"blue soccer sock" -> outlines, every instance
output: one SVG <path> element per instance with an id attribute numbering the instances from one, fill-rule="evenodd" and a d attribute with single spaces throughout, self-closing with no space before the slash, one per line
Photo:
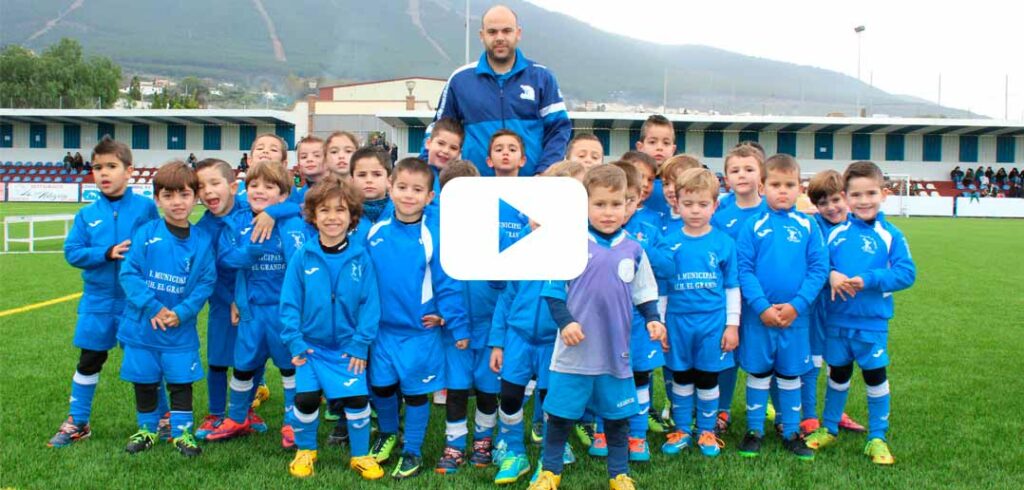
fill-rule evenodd
<path id="1" fill-rule="evenodd" d="M 143 412 L 137 412 L 137 425 L 140 430 L 146 430 L 150 432 L 157 432 L 160 418 L 162 414 L 157 411 L 147 413 Z"/>
<path id="2" fill-rule="evenodd" d="M 829 378 L 826 392 L 825 405 L 823 412 L 823 426 L 832 434 L 838 434 L 839 430 L 839 426 L 845 407 L 847 401 L 850 384 L 848 379 L 845 383 L 839 383 Z"/>
<path id="3" fill-rule="evenodd" d="M 738 368 L 734 366 L 719 373 L 718 379 L 719 381 L 720 394 L 718 404 L 718 410 L 722 412 L 731 413 L 731 407 L 737 382 L 738 372 Z"/>
<path id="4" fill-rule="evenodd" d="M 689 433 L 693 422 L 694 400 L 694 386 L 692 383 L 688 384 L 681 384 L 673 383 L 670 393 L 671 409 L 672 418 L 678 430 Z"/>
<path id="5" fill-rule="evenodd" d="M 782 421 L 778 418 L 779 411 L 781 406 L 778 396 L 779 398 L 778 378 L 774 377 L 769 389 L 770 398 L 772 405 L 776 410 L 776 418 L 775 423 L 778 424 Z"/>
<path id="6" fill-rule="evenodd" d="M 256 393 L 259 387 L 265 383 L 265 371 L 266 369 L 265 364 L 260 366 L 256 369 L 252 379 L 253 383 L 251 390 L 250 402 L 255 399 Z"/>
<path id="7" fill-rule="evenodd" d="M 170 411 L 171 434 L 172 438 L 177 438 L 186 432 L 191 432 L 194 422 L 193 411 Z"/>
<path id="8" fill-rule="evenodd" d="M 399 406 L 397 394 L 391 394 L 390 396 L 384 397 L 377 395 L 375 391 L 371 389 L 371 401 L 377 413 L 378 424 L 380 432 L 386 434 L 397 434 L 399 426 Z"/>
<path id="9" fill-rule="evenodd" d="M 227 402 L 228 378 L 228 374 L 226 369 L 222 370 L 211 367 L 208 374 L 207 380 L 209 403 L 209 415 L 224 416 Z"/>
<path id="10" fill-rule="evenodd" d="M 499 432 L 501 440 L 505 441 L 509 452 L 516 455 L 526 455 L 524 440 L 523 410 L 521 408 L 513 414 L 507 414 L 499 408 L 498 412 L 500 424 Z M 534 411 L 541 411 L 536 409 Z"/>
<path id="11" fill-rule="evenodd" d="M 782 424 L 784 438 L 788 439 L 798 432 L 801 413 L 801 381 L 799 377 L 791 379 L 776 378 L 778 389 L 778 404 L 775 405 L 776 411 L 776 422 Z"/>
<path id="12" fill-rule="evenodd" d="M 73 377 L 69 407 L 69 414 L 74 423 L 81 427 L 89 423 L 94 395 L 99 379 L 100 374 L 84 375 L 76 371 Z"/>
<path id="13" fill-rule="evenodd" d="M 425 435 L 429 420 L 430 410 L 430 404 L 425 402 L 420 405 L 413 406 L 407 398 L 405 412 L 405 441 L 404 450 L 418 456 L 421 454 L 421 448 Z"/>
<path id="14" fill-rule="evenodd" d="M 600 434 L 605 433 L 604 419 L 600 417 L 595 417 L 595 432 Z"/>
<path id="15" fill-rule="evenodd" d="M 817 418 L 817 382 L 820 370 L 820 357 L 816 356 L 815 362 L 809 371 L 800 377 L 802 385 L 801 388 L 802 420 Z"/>
<path id="16" fill-rule="evenodd" d="M 158 384 L 157 391 L 157 397 L 158 403 L 157 410 L 161 417 L 161 418 L 170 411 L 170 409 L 167 395 L 166 384 L 163 380 Z"/>
<path id="17" fill-rule="evenodd" d="M 319 408 L 310 414 L 306 414 L 299 411 L 297 407 L 293 407 L 292 412 L 293 425 L 295 445 L 301 450 L 317 450 L 317 433 L 319 425 Z"/>
<path id="18" fill-rule="evenodd" d="M 563 455 L 565 446 L 574 425 L 573 421 L 553 415 L 549 415 L 546 426 L 542 456 L 542 468 L 547 471 L 550 471 L 556 475 L 561 475 L 564 466 Z"/>
<path id="19" fill-rule="evenodd" d="M 294 403 L 296 391 L 296 383 L 294 374 L 287 376 L 282 375 L 282 383 L 284 395 L 284 414 L 283 425 L 294 425 L 295 420 L 293 416 L 294 414 Z"/>
<path id="20" fill-rule="evenodd" d="M 749 431 L 754 431 L 760 434 L 764 434 L 764 425 L 766 417 L 766 407 L 769 397 L 769 389 L 771 384 L 772 376 L 771 375 L 761 378 L 748 374 L 746 386 L 746 396 L 747 426 Z"/>
<path id="21" fill-rule="evenodd" d="M 368 405 L 360 409 L 356 409 L 344 408 L 349 434 L 350 453 L 352 457 L 364 456 L 369 454 L 370 435 L 371 427 L 370 423 L 371 409 Z"/>
<path id="22" fill-rule="evenodd" d="M 638 409 L 637 413 L 629 418 L 629 427 L 630 437 L 637 438 L 646 438 L 648 426 L 647 420 L 649 411 L 651 407 L 650 396 L 650 384 L 645 384 L 637 387 L 637 395 Z"/>
<path id="23" fill-rule="evenodd" d="M 240 424 L 244 423 L 247 417 L 252 398 L 253 388 L 255 384 L 253 379 L 244 381 L 240 380 L 233 375 L 229 383 L 230 392 L 229 395 L 229 404 L 227 412 L 228 417 L 233 421 Z"/>
<path id="24" fill-rule="evenodd" d="M 606 420 L 606 433 L 608 449 L 607 466 L 609 478 L 613 479 L 621 474 L 628 474 L 628 462 L 629 452 L 628 448 L 629 424 L 627 419 Z"/>
<path id="25" fill-rule="evenodd" d="M 879 438 L 885 440 L 887 431 L 889 426 L 889 421 L 891 397 L 889 387 L 889 383 L 887 380 L 879 385 L 866 387 L 867 395 L 867 406 L 869 418 L 869 428 L 868 439 Z"/>
<path id="26" fill-rule="evenodd" d="M 474 440 L 478 441 L 484 438 L 493 436 L 494 430 L 497 423 L 497 411 L 490 414 L 483 413 L 477 408 L 475 412 L 474 423 Z"/>
<path id="27" fill-rule="evenodd" d="M 696 403 L 698 416 L 696 425 L 699 432 L 713 432 L 716 424 L 718 406 L 720 391 L 718 385 L 710 389 L 696 389 Z"/>
<path id="28" fill-rule="evenodd" d="M 446 439 L 446 446 L 456 448 L 464 452 L 465 450 L 467 442 L 468 428 L 467 420 L 465 418 L 455 421 L 446 421 L 445 433 Z"/>

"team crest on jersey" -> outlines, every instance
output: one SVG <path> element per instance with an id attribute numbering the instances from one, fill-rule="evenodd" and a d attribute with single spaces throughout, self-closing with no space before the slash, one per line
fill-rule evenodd
<path id="1" fill-rule="evenodd" d="M 876 253 L 878 247 L 873 237 L 865 235 L 861 235 L 862 243 L 861 250 L 865 253 L 873 255 Z"/>
<path id="2" fill-rule="evenodd" d="M 534 88 L 532 86 L 523 84 L 525 85 L 520 85 L 521 90 L 522 88 L 522 92 L 519 97 L 524 100 L 534 101 L 536 100 Z"/>
<path id="3" fill-rule="evenodd" d="M 304 238 L 301 232 L 289 232 L 289 235 L 293 238 L 295 248 L 298 249 L 302 248 L 304 243 Z"/>
<path id="4" fill-rule="evenodd" d="M 800 243 L 802 238 L 802 233 L 798 228 L 786 225 L 788 226 L 783 226 L 787 232 L 787 241 L 795 243 Z"/>
<path id="5" fill-rule="evenodd" d="M 635 274 L 635 263 L 632 259 L 624 258 L 619 262 L 617 271 L 618 275 L 622 281 L 629 283 L 633 281 Z"/>
<path id="6" fill-rule="evenodd" d="M 351 278 L 355 281 L 360 281 L 363 274 L 363 266 L 357 263 L 353 263 L 351 270 Z"/>
<path id="7" fill-rule="evenodd" d="M 184 264 L 184 268 L 185 274 L 189 274 L 190 273 L 191 265 L 191 257 L 187 257 L 183 260 Z"/>
<path id="8" fill-rule="evenodd" d="M 713 269 L 719 268 L 718 267 L 718 260 L 717 255 L 713 252 L 708 252 L 709 260 L 709 266 Z"/>

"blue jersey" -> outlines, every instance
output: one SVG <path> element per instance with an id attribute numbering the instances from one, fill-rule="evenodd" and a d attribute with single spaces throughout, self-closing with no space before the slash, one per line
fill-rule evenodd
<path id="1" fill-rule="evenodd" d="M 508 329 L 513 329 L 524 339 L 533 344 L 553 344 L 559 328 L 551 316 L 549 309 L 541 294 L 547 281 L 509 281 L 506 288 L 501 294 L 495 307 L 487 346 L 502 348 L 505 344 L 505 334 Z"/>
<path id="2" fill-rule="evenodd" d="M 728 234 L 733 240 L 737 239 L 740 229 L 751 216 L 759 215 L 768 209 L 766 200 L 762 198 L 759 205 L 748 208 L 740 208 L 735 201 L 735 194 L 731 193 L 721 198 L 717 209 L 713 215 L 711 221 L 712 226 Z"/>
<path id="3" fill-rule="evenodd" d="M 470 344 L 469 348 L 476 349 L 487 347 L 492 324 L 493 317 L 499 298 L 504 290 L 508 287 L 508 283 L 504 281 L 466 281 L 462 282 L 464 298 L 470 327 Z"/>
<path id="4" fill-rule="evenodd" d="M 368 213 L 364 202 L 364 213 L 360 218 L 358 225 L 354 229 L 349 231 L 349 240 L 357 244 L 365 244 L 367 235 L 374 224 L 380 220 L 393 215 L 394 207 L 388 196 L 380 200 L 371 202 L 371 206 L 369 208 L 373 210 Z"/>
<path id="5" fill-rule="evenodd" d="M 661 179 L 656 178 L 653 183 L 652 190 L 647 200 L 643 203 L 645 207 L 659 216 L 663 216 L 670 213 L 670 208 L 668 203 L 664 198 L 663 184 Z"/>
<path id="6" fill-rule="evenodd" d="M 199 340 L 196 325 L 197 316 L 213 290 L 216 280 L 214 257 L 211 253 L 212 237 L 202 230 L 192 226 L 188 238 L 179 238 L 170 232 L 165 221 L 158 219 L 149 222 L 139 228 L 132 238 L 133 242 L 120 273 L 120 281 L 126 294 L 127 304 L 117 339 L 126 345 L 168 352 L 199 350 Z M 150 322 L 164 307 L 177 314 L 179 325 L 165 330 L 152 328 Z"/>
<path id="7" fill-rule="evenodd" d="M 813 219 L 793 209 L 785 210 L 773 210 L 769 209 L 745 222 L 740 230 L 736 244 L 739 276 L 744 305 L 743 322 L 757 320 L 760 314 L 774 304 L 788 303 L 796 309 L 798 316 L 793 326 L 809 326 L 805 315 L 817 296 L 828 275 L 828 253 L 818 226 Z"/>
<path id="8" fill-rule="evenodd" d="M 905 237 L 897 228 L 886 220 L 884 214 L 880 213 L 872 223 L 862 221 L 851 215 L 847 222 L 832 229 L 828 237 L 831 268 L 851 278 L 860 276 L 864 282 L 863 290 L 845 301 L 839 298 L 828 303 L 827 320 L 828 329 L 841 328 L 876 331 L 888 331 L 888 321 L 894 314 L 893 292 L 909 288 L 916 280 L 916 269 Z"/>
<path id="9" fill-rule="evenodd" d="M 305 353 L 311 344 L 340 351 L 356 358 L 367 360 L 369 347 L 376 336 L 381 313 L 376 274 L 372 260 L 362 244 L 349 242 L 346 249 L 336 254 L 325 254 L 318 240 L 309 240 L 289 261 L 281 293 L 280 310 L 282 326 L 281 337 L 293 357 Z"/>
<path id="10" fill-rule="evenodd" d="M 223 229 L 227 227 L 226 221 L 233 221 L 241 219 L 238 215 L 243 215 L 251 219 L 252 215 L 247 202 L 242 199 L 236 199 L 232 208 L 224 217 L 217 217 L 208 209 L 193 227 L 202 230 L 212 237 L 215 248 L 220 244 L 219 238 Z M 234 290 L 237 270 L 219 266 L 217 270 L 217 282 L 213 293 L 209 299 L 211 306 L 223 308 L 229 308 L 234 299 Z"/>
<path id="11" fill-rule="evenodd" d="M 686 315 L 699 312 L 726 311 L 726 289 L 739 288 L 735 246 L 733 240 L 723 232 L 713 227 L 708 233 L 699 237 L 692 237 L 679 230 L 665 237 L 659 245 L 659 249 L 672 268 L 669 280 L 667 315 Z"/>
<path id="12" fill-rule="evenodd" d="M 120 199 L 112 201 L 102 194 L 98 200 L 80 210 L 76 215 L 72 227 L 65 240 L 64 253 L 66 261 L 71 265 L 82 270 L 83 292 L 77 312 L 119 313 L 123 310 L 125 295 L 118 278 L 122 260 L 107 260 L 106 253 L 111 247 L 131 238 L 133 234 L 142 224 L 160 218 L 153 200 L 132 193 L 132 188 L 127 188 Z"/>
<path id="13" fill-rule="evenodd" d="M 520 175 L 529 176 L 541 173 L 554 163 L 562 160 L 572 131 L 572 125 L 555 77 L 547 68 L 528 59 L 517 49 L 515 53 L 515 63 L 509 72 L 501 75 L 496 74 L 487 62 L 486 53 L 481 54 L 479 60 L 455 70 L 448 80 L 441 94 L 435 119 L 450 118 L 461 122 L 466 132 L 462 147 L 462 157 L 473 162 L 482 176 L 494 176 L 494 170 L 486 164 L 491 136 L 499 129 L 513 130 L 523 138 L 527 164 L 520 170 Z M 421 159 L 426 160 L 425 149 L 421 154 Z M 427 130 L 428 137 L 433 127 L 432 123 Z"/>
<path id="14" fill-rule="evenodd" d="M 375 224 L 368 233 L 367 246 L 376 269 L 382 310 L 381 331 L 408 336 L 425 335 L 433 331 L 422 326 L 422 316 L 439 313 L 455 340 L 468 339 L 470 333 L 461 283 L 450 278 L 441 268 L 439 254 L 439 237 L 437 220 L 425 215 L 420 221 L 413 223 L 403 223 L 392 215 Z"/>

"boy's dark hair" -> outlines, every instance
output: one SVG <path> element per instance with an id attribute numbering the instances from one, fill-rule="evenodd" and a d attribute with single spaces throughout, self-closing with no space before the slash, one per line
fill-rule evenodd
<path id="1" fill-rule="evenodd" d="M 573 137 L 569 142 L 566 148 L 565 158 L 569 159 L 573 147 L 577 142 L 584 141 L 594 141 L 601 145 L 603 151 L 603 144 L 600 140 L 595 134 L 591 133 L 576 133 Z"/>
<path id="2" fill-rule="evenodd" d="M 155 195 L 159 195 L 162 190 L 167 190 L 173 192 L 183 191 L 186 188 L 190 188 L 194 193 L 198 193 L 198 179 L 195 173 L 189 165 L 179 160 L 172 160 L 159 167 L 155 175 L 153 182 Z"/>
<path id="3" fill-rule="evenodd" d="M 463 126 L 460 122 L 452 118 L 443 118 L 436 121 L 432 124 L 431 137 L 432 138 L 442 131 L 448 132 L 459 137 L 460 145 L 464 141 L 465 133 Z"/>
<path id="4" fill-rule="evenodd" d="M 830 169 L 815 174 L 809 181 L 807 190 L 807 194 L 812 203 L 816 205 L 826 200 L 831 196 L 839 193 L 844 190 L 844 184 L 843 177 L 835 170 Z"/>
<path id="5" fill-rule="evenodd" d="M 656 176 L 658 173 L 658 166 L 656 160 L 648 154 L 634 150 L 625 152 L 619 159 L 634 164 L 640 164 L 644 165 L 650 169 L 652 174 Z"/>
<path id="6" fill-rule="evenodd" d="M 245 182 L 247 187 L 253 180 L 261 180 L 265 183 L 276 185 L 279 189 L 282 195 L 289 195 L 292 183 L 292 178 L 281 162 L 275 161 L 266 161 L 264 162 L 258 162 L 250 168 L 246 175 Z"/>
<path id="7" fill-rule="evenodd" d="M 374 159 L 386 170 L 386 175 L 391 176 L 393 168 L 390 155 L 374 147 L 363 147 L 356 150 L 349 159 L 349 173 L 354 176 L 357 161 L 364 159 Z"/>
<path id="8" fill-rule="evenodd" d="M 209 158 L 198 161 L 195 171 L 198 175 L 199 171 L 211 168 L 217 170 L 226 181 L 230 183 L 235 181 L 235 175 L 231 165 L 222 160 L 214 158 Z"/>
<path id="9" fill-rule="evenodd" d="M 728 173 L 728 168 L 730 159 L 735 158 L 740 158 L 753 157 L 758 163 L 760 172 L 762 175 L 766 172 L 765 165 L 765 155 L 759 147 L 761 145 L 755 146 L 748 144 L 741 144 L 735 146 L 726 153 L 723 166 L 723 172 Z"/>
<path id="10" fill-rule="evenodd" d="M 610 163 L 624 171 L 626 179 L 626 189 L 634 189 L 640 191 L 642 184 L 640 180 L 639 172 L 633 164 L 629 162 L 621 160 Z"/>
<path id="11" fill-rule="evenodd" d="M 671 130 L 673 130 L 673 142 L 675 138 L 674 133 L 674 126 L 672 122 L 664 116 L 659 114 L 655 114 L 648 117 L 646 121 L 642 125 L 640 131 L 640 140 L 642 141 L 646 138 L 649 128 L 653 126 L 658 126 L 667 127 Z"/>
<path id="12" fill-rule="evenodd" d="M 765 162 L 765 174 L 761 176 L 762 183 L 764 183 L 768 173 L 775 171 L 776 172 L 795 173 L 799 179 L 800 170 L 800 166 L 794 157 L 785 153 L 778 153 L 768 158 Z"/>
<path id="13" fill-rule="evenodd" d="M 408 157 L 401 160 L 395 165 L 394 170 L 391 175 L 391 179 L 392 183 L 400 172 L 406 172 L 416 174 L 418 173 L 427 176 L 427 186 L 429 190 L 433 190 L 434 180 L 434 175 L 428 164 L 419 158 L 413 157 Z"/>
<path id="14" fill-rule="evenodd" d="M 626 189 L 627 184 L 627 179 L 623 170 L 617 166 L 613 165 L 600 165 L 595 166 L 588 170 L 584 177 L 583 183 L 589 196 L 594 188 L 603 187 L 611 189 L 613 192 Z"/>
<path id="15" fill-rule="evenodd" d="M 108 136 L 104 136 L 94 148 L 90 160 L 94 162 L 97 155 L 114 155 L 125 167 L 129 167 L 133 165 L 132 153 L 129 147 L 125 144 L 114 140 Z"/>
<path id="16" fill-rule="evenodd" d="M 362 215 L 364 197 L 361 191 L 354 186 L 349 180 L 344 180 L 332 174 L 327 174 L 316 185 L 309 189 L 304 198 L 305 220 L 312 225 L 316 226 L 316 208 L 321 204 L 331 199 L 337 198 L 341 200 L 348 209 L 350 216 L 349 230 L 355 229 Z"/>
<path id="17" fill-rule="evenodd" d="M 460 177 L 479 177 L 480 173 L 476 167 L 472 162 L 464 160 L 455 160 L 448 163 L 448 165 L 440 172 L 439 177 L 440 185 L 442 189 L 450 180 Z"/>
<path id="18" fill-rule="evenodd" d="M 876 180 L 880 187 L 884 186 L 885 180 L 884 172 L 874 163 L 870 161 L 858 161 L 850 164 L 846 169 L 843 175 L 843 179 L 844 189 L 848 188 L 850 180 L 857 178 L 870 178 Z"/>
<path id="19" fill-rule="evenodd" d="M 503 136 L 510 136 L 514 137 L 517 141 L 520 147 L 521 152 L 525 155 L 525 151 L 524 142 L 522 138 L 519 134 L 514 131 L 507 129 L 501 129 L 492 134 L 488 146 L 488 156 L 490 153 L 490 151 L 493 146 L 496 139 Z"/>

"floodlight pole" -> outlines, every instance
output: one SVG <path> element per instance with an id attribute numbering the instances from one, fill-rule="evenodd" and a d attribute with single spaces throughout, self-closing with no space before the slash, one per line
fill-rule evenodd
<path id="1" fill-rule="evenodd" d="M 856 114 L 859 118 L 861 114 L 861 67 L 862 45 L 862 34 L 865 29 L 865 25 L 859 25 L 854 28 L 854 30 L 857 36 L 857 45 L 858 49 L 857 54 L 857 78 L 858 82 L 857 87 Z"/>

